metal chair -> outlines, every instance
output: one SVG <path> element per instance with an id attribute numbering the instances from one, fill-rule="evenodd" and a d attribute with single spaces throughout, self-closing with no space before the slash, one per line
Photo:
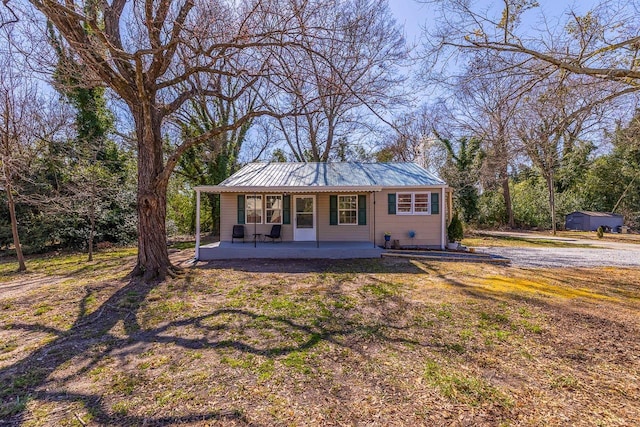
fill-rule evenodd
<path id="1" fill-rule="evenodd" d="M 281 234 L 281 225 L 273 225 L 270 233 L 265 235 L 264 238 L 271 238 L 273 243 L 276 239 L 280 239 L 280 241 L 282 241 Z"/>
<path id="2" fill-rule="evenodd" d="M 234 239 L 242 239 L 244 243 L 245 232 L 245 228 L 244 225 L 235 225 L 233 226 L 232 237 L 232 243 L 234 243 Z"/>

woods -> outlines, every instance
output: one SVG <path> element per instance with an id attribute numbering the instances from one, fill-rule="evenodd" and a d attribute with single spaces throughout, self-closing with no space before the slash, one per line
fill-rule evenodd
<path id="1" fill-rule="evenodd" d="M 193 234 L 195 213 L 193 186 L 218 184 L 248 161 L 416 161 L 441 175 L 455 190 L 455 206 L 466 223 L 476 227 L 535 227 L 556 230 L 566 213 L 580 209 L 622 213 L 630 227 L 640 226 L 639 127 L 640 36 L 637 10 L 625 1 L 605 0 L 551 14 L 534 1 L 504 0 L 491 7 L 468 1 L 436 0 L 423 2 L 434 24 L 426 25 L 416 47 L 408 44 L 386 1 L 378 0 L 247 0 L 238 2 L 186 0 L 136 1 L 7 1 L 0 9 L 2 48 L 1 134 L 3 203 L 0 236 L 4 247 L 16 252 L 21 270 L 27 268 L 21 253 L 66 248 L 86 250 L 90 259 L 96 245 L 138 244 L 137 264 L 132 274 L 151 282 L 177 273 L 168 258 L 168 234 Z M 204 201 L 203 219 L 209 233 L 218 234 L 219 202 L 213 194 Z"/>

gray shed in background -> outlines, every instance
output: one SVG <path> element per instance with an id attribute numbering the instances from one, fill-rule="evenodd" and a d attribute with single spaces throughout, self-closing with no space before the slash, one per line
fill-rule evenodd
<path id="1" fill-rule="evenodd" d="M 618 227 L 622 227 L 623 223 L 623 215 L 602 212 L 582 211 L 576 211 L 566 215 L 565 229 L 568 230 L 595 231 L 601 226 L 615 231 Z"/>

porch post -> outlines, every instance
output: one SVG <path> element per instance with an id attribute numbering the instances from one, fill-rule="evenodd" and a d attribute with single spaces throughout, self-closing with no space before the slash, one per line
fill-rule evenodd
<path id="1" fill-rule="evenodd" d="M 370 210 L 372 229 L 373 227 L 373 247 L 376 248 L 376 230 L 375 226 L 376 212 L 376 193 L 373 191 L 371 192 L 372 196 L 372 207 Z"/>
<path id="2" fill-rule="evenodd" d="M 196 219 L 195 242 L 195 259 L 199 261 L 200 239 L 200 190 L 196 188 Z"/>
<path id="3" fill-rule="evenodd" d="M 448 207 L 448 203 L 445 202 L 445 188 L 444 185 L 441 189 L 441 199 L 440 203 L 441 207 L 441 249 L 444 250 L 446 246 L 446 241 L 445 243 L 446 237 L 445 233 L 446 227 L 446 219 L 445 221 L 446 213 L 446 208 Z"/>
<path id="4" fill-rule="evenodd" d="M 319 240 L 320 232 L 319 228 L 321 222 L 319 216 L 319 210 L 318 205 L 319 203 L 320 193 L 317 193 L 314 197 L 314 202 L 313 207 L 314 211 L 313 216 L 315 222 L 316 238 L 316 247 L 319 248 Z"/>

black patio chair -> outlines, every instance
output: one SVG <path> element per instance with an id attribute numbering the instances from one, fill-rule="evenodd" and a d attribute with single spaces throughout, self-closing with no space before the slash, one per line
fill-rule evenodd
<path id="1" fill-rule="evenodd" d="M 232 237 L 232 243 L 234 243 L 234 239 L 242 239 L 244 243 L 245 232 L 245 228 L 244 225 L 235 225 L 233 226 Z"/>
<path id="2" fill-rule="evenodd" d="M 265 239 L 267 238 L 271 238 L 273 243 L 277 240 L 275 239 L 280 239 L 280 241 L 282 241 L 281 234 L 281 225 L 273 225 L 271 230 L 270 233 L 265 235 Z"/>

